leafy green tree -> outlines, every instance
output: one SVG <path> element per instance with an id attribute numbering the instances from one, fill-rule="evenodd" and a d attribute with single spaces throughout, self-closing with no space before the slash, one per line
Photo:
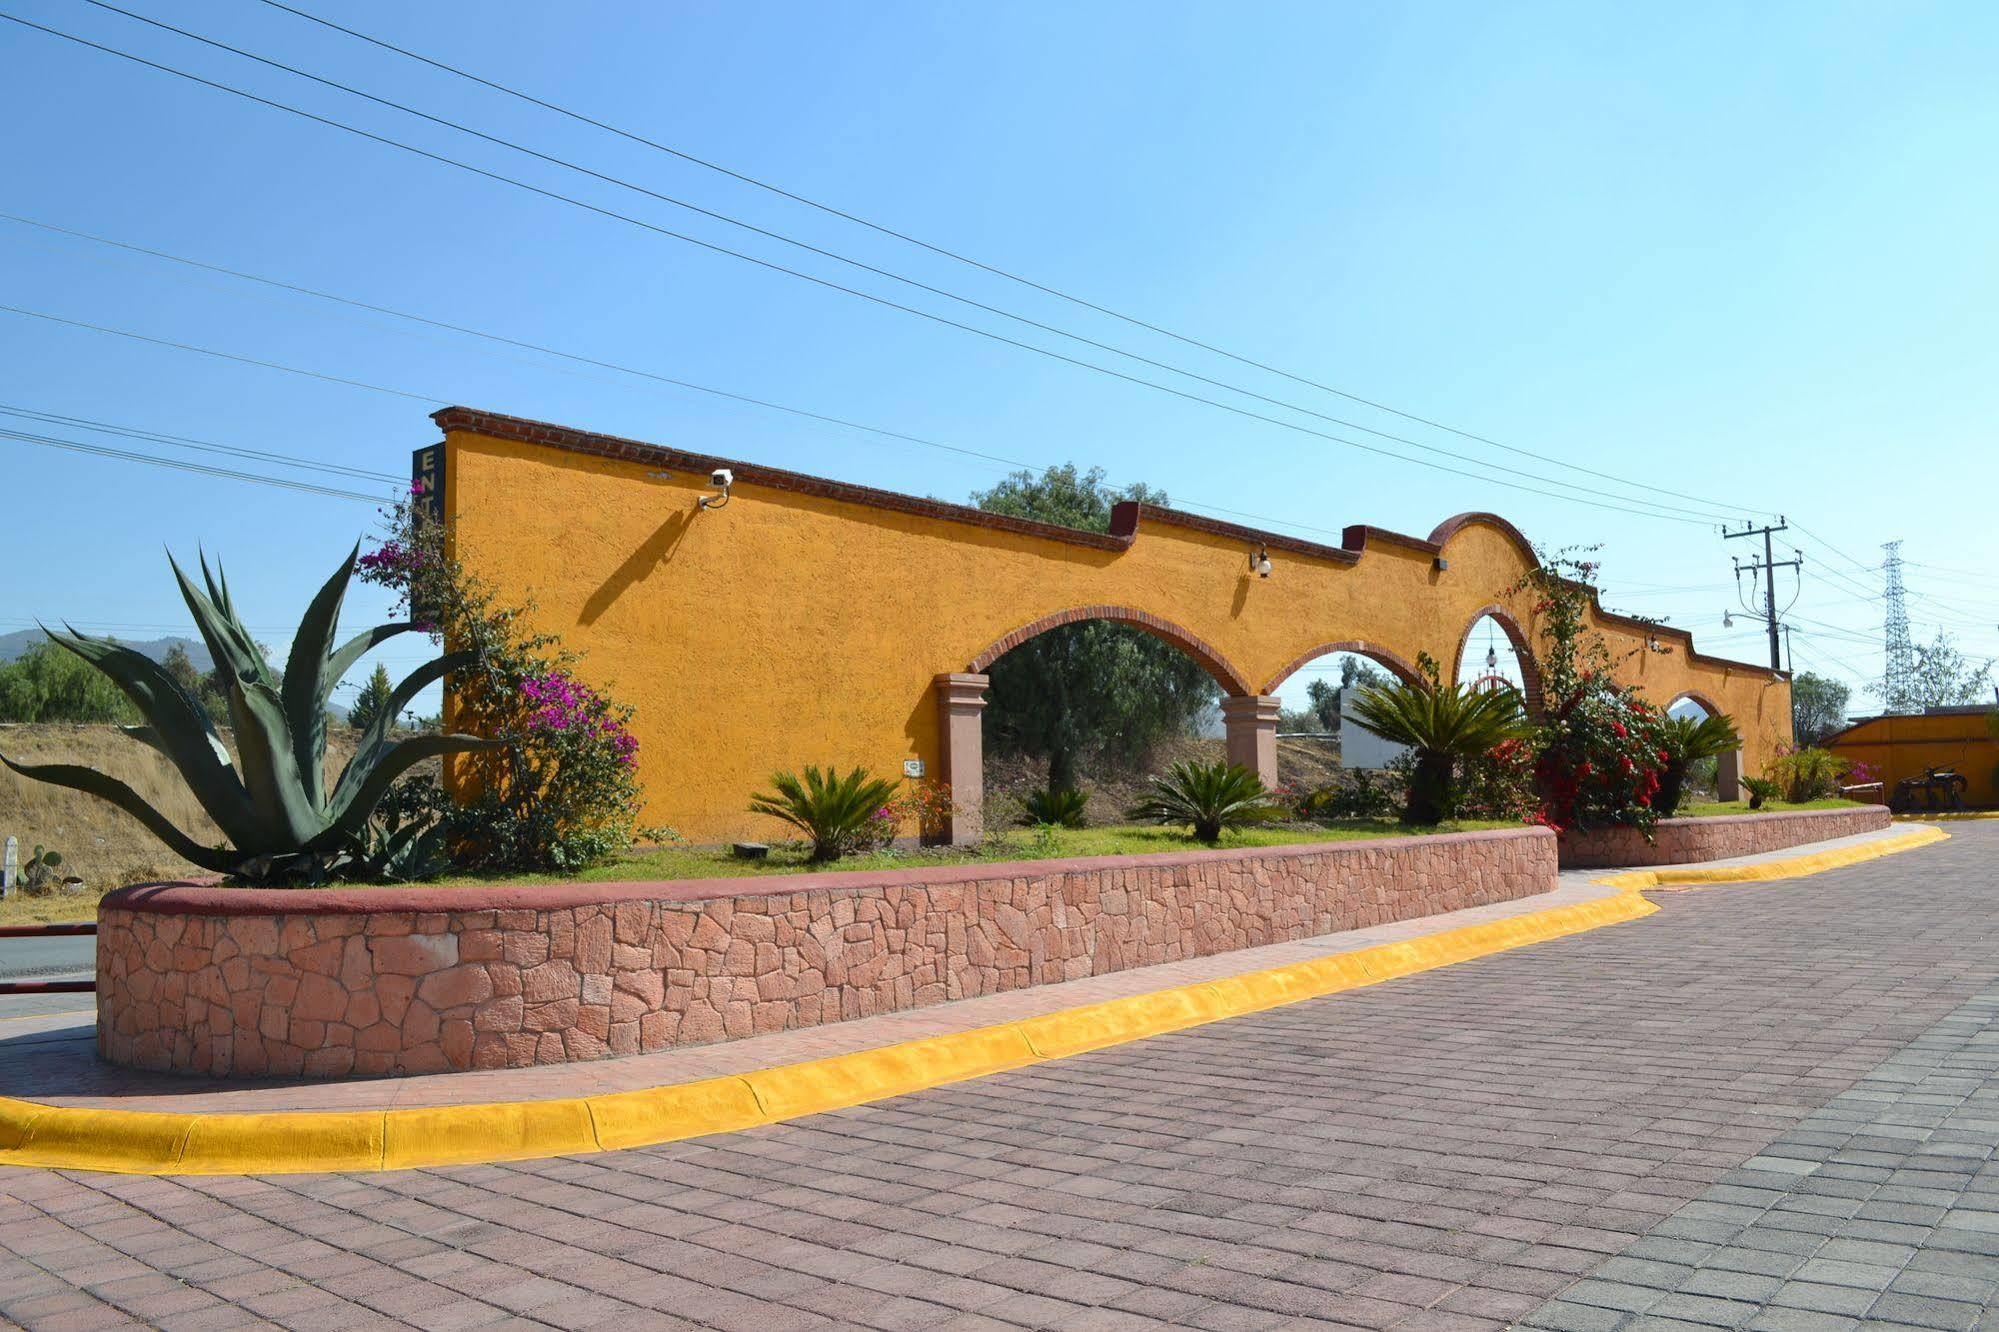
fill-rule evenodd
<path id="1" fill-rule="evenodd" d="M 393 683 L 384 665 L 377 663 L 373 672 L 359 692 L 349 710 L 348 721 L 355 729 L 365 731 L 372 727 L 390 700 L 393 689 Z"/>
<path id="2" fill-rule="evenodd" d="M 1048 631 L 1012 650 L 993 663 L 986 720 L 988 741 L 995 753 L 1022 753 L 1048 760 L 1048 786 L 1062 790 L 1076 785 L 1077 762 L 1083 755 L 1126 770 L 1136 765 L 1163 737 L 1181 732 L 1220 692 L 1204 668 L 1176 648 L 1127 624 L 1088 620 Z M 1100 468 L 1081 472 L 1072 464 L 1033 474 L 1024 470 L 971 497 L 973 505 L 990 512 L 1099 532 L 1107 531 L 1113 504 L 1127 499 L 1164 506 L 1168 497 L 1141 484 L 1118 489 L 1106 486 Z"/>
<path id="3" fill-rule="evenodd" d="M 1818 747 L 1827 738 L 1845 726 L 1850 690 L 1845 683 L 1811 672 L 1802 672 L 1792 680 L 1792 701 L 1795 744 L 1800 747 Z"/>
<path id="4" fill-rule="evenodd" d="M 31 647 L 19 659 L 0 668 L 0 721 L 97 723 L 137 721 L 138 713 L 114 683 L 79 657 L 46 640 Z"/>
<path id="5" fill-rule="evenodd" d="M 1323 679 L 1314 679 L 1307 684 L 1307 694 L 1311 708 L 1323 728 L 1328 731 L 1337 730 L 1340 719 L 1340 698 L 1338 688 Z"/>

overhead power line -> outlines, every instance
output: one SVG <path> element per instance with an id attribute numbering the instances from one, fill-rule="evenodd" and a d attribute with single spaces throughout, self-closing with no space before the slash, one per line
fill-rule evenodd
<path id="1" fill-rule="evenodd" d="M 364 480 L 398 483 L 405 479 L 392 474 L 285 454 L 218 444 L 208 441 L 9 405 L 0 403 L 0 414 L 51 425 L 128 438 L 250 460 L 267 462 Z"/>
<path id="2" fill-rule="evenodd" d="M 433 58 L 276 0 L 260 0 L 271 7 L 534 106 L 803 205 L 817 211 L 1179 343 L 1391 415 L 1485 445 L 1622 484 L 1737 512 L 1767 513 L 1666 488 L 1654 486 L 1519 447 L 1372 399 L 1178 332 L 822 202 L 694 154 L 546 100 L 439 59 Z"/>
<path id="3" fill-rule="evenodd" d="M 84 442 L 0 428 L 0 440 L 22 443 L 131 462 L 142 463 L 197 474 L 246 482 L 377 505 L 386 497 L 380 492 L 369 494 L 292 480 L 107 447 Z"/>
<path id="4" fill-rule="evenodd" d="M 565 203 L 724 256 L 952 328 L 1230 414 L 1374 454 L 1485 482 L 1610 510 L 1708 527 L 1712 518 L 1684 517 L 1660 510 L 1673 508 L 1632 496 L 1618 495 L 1466 456 L 1433 446 L 1409 441 L 1415 447 L 1484 469 L 1523 476 L 1583 494 L 1605 496 L 1625 503 L 1600 503 L 1438 464 L 1343 437 L 1075 357 L 710 242 L 566 194 L 511 177 L 137 55 L 0 11 L 1 19 L 219 91 L 558 202 Z"/>

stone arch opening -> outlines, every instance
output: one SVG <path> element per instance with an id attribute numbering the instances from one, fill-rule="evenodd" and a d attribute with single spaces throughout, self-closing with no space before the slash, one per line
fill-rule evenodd
<path id="1" fill-rule="evenodd" d="M 940 712 L 944 780 L 951 785 L 954 809 L 949 838 L 955 845 L 976 842 L 983 836 L 985 717 L 994 665 L 1010 652 L 1052 631 L 1089 622 L 1120 624 L 1169 644 L 1199 667 L 1221 692 L 1220 705 L 1230 759 L 1266 772 L 1266 781 L 1274 781 L 1276 702 L 1256 695 L 1247 678 L 1218 650 L 1182 626 L 1152 613 L 1121 605 L 1091 605 L 1048 614 L 1008 632 L 972 658 L 965 671 L 938 676 L 934 684 Z"/>
<path id="2" fill-rule="evenodd" d="M 1531 638 L 1512 613 L 1504 606 L 1490 603 L 1469 617 L 1452 662 L 1454 684 L 1474 684 L 1497 677 L 1517 687 L 1529 717 L 1539 720 L 1544 714 L 1543 682 Z M 1487 657 L 1496 659 L 1490 666 Z"/>
<path id="3" fill-rule="evenodd" d="M 1422 683 L 1422 676 L 1413 662 L 1383 645 L 1358 638 L 1321 643 L 1295 658 L 1271 679 L 1263 692 L 1279 703 L 1280 721 L 1284 712 L 1280 689 L 1285 689 L 1293 719 L 1293 736 L 1297 734 L 1298 711 L 1311 712 L 1314 722 L 1306 728 L 1319 736 L 1335 735 L 1347 738 L 1338 691 L 1346 662 L 1337 659 L 1354 658 L 1381 669 L 1394 679 L 1408 683 Z M 1295 738 L 1286 742 L 1280 757 L 1273 734 L 1271 774 L 1265 782 L 1288 781 L 1315 788 L 1334 778 L 1330 768 L 1352 766 L 1344 746 L 1335 751 L 1332 739 Z M 1306 675 L 1325 682 L 1336 693 L 1315 699 Z"/>
<path id="4" fill-rule="evenodd" d="M 1716 780 L 1716 797 L 1723 801 L 1733 801 L 1742 798 L 1743 752 L 1739 748 L 1718 757 Z M 1668 716 L 1688 716 L 1711 717 L 1724 715 L 1724 710 L 1708 695 L 1696 690 L 1684 690 L 1665 703 L 1663 710 Z"/>

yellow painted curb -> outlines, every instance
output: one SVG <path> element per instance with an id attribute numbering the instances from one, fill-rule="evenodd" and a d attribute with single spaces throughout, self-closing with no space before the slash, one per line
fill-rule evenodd
<path id="1" fill-rule="evenodd" d="M 1650 888 L 1771 882 L 1796 878 L 1897 853 L 1947 839 L 1950 835 L 1938 827 L 1923 826 L 1872 842 L 1755 864 L 1731 866 L 1693 866 L 1623 871 L 1597 879 L 1596 883 L 1632 891 Z"/>
<path id="2" fill-rule="evenodd" d="M 368 1111 L 218 1115 L 66 1108 L 0 1097 L 0 1165 L 166 1175 L 349 1172 L 480 1163 L 640 1147 L 766 1125 L 977 1078 L 1361 987 L 1642 917 L 1659 910 L 1639 889 L 1686 883 L 1750 882 L 1792 878 L 1945 839 L 1942 829 L 1922 828 L 1878 842 L 1745 867 L 1624 872 L 1597 881 L 1623 890 L 1613 895 L 1254 972 L 1097 1003 L 1024 1020 L 697 1082 L 569 1099 Z"/>
<path id="3" fill-rule="evenodd" d="M 1895 822 L 1908 822 L 1921 823 L 1939 821 L 1969 821 L 1999 819 L 1999 810 L 1977 810 L 1969 811 L 1914 813 L 1898 814 L 1891 816 Z"/>

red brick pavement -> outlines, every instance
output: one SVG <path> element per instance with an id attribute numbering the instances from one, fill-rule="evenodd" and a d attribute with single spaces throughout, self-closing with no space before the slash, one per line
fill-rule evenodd
<path id="1" fill-rule="evenodd" d="M 1333 997 L 955 1087 L 739 1135 L 578 1159 L 369 1176 L 181 1180 L 14 1172 L 0 1176 L 0 1315 L 26 1327 L 472 1326 L 1060 1328 L 1350 1326 L 1473 1332 L 1522 1316 L 1637 1239 L 1999 976 L 1999 921 L 1989 885 L 1999 826 L 1960 826 L 1943 845 L 1790 883 L 1667 895 L 1650 919 Z"/>

